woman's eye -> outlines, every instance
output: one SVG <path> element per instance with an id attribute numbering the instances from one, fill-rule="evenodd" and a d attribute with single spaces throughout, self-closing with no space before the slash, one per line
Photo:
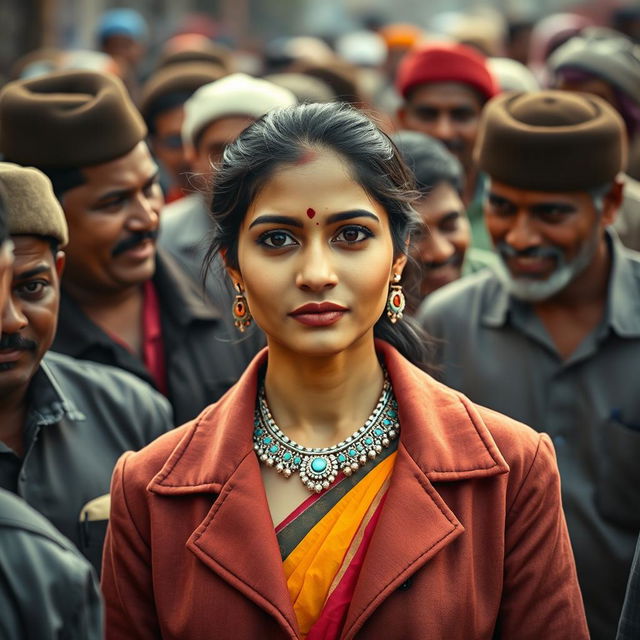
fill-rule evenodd
<path id="1" fill-rule="evenodd" d="M 297 244 L 293 238 L 288 233 L 281 231 L 273 231 L 263 234 L 260 238 L 260 242 L 266 246 L 272 248 L 281 248 L 291 246 Z"/>
<path id="2" fill-rule="evenodd" d="M 349 226 L 342 229 L 335 237 L 335 241 L 341 242 L 345 242 L 348 244 L 352 244 L 360 242 L 369 238 L 373 235 L 371 231 L 365 227 L 357 226 Z"/>

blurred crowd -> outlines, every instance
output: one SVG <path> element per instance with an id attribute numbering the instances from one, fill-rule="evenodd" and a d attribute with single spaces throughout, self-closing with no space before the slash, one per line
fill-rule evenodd
<path id="1" fill-rule="evenodd" d="M 408 315 L 432 336 L 433 376 L 478 402 L 552 436 L 562 480 L 563 502 L 591 636 L 597 640 L 640 638 L 640 588 L 633 558 L 640 525 L 640 408 L 637 372 L 640 360 L 640 160 L 640 8 L 631 6 L 612 12 L 606 25 L 577 14 L 559 13 L 535 21 L 508 22 L 490 12 L 445 15 L 437 29 L 374 20 L 332 39 L 285 34 L 267 43 L 261 52 L 240 50 L 195 31 L 174 34 L 151 56 L 145 19 L 133 9 L 114 9 L 101 16 L 94 50 L 39 49 L 16 61 L 0 95 L 0 200 L 2 204 L 0 384 L 0 577 L 0 636 L 4 638 L 101 638 L 102 612 L 96 583 L 108 521 L 110 475 L 119 456 L 194 418 L 229 389 L 266 342 L 262 332 L 246 320 L 246 300 L 226 276 L 221 258 L 210 253 L 212 179 L 227 147 L 248 126 L 272 110 L 304 103 L 346 102 L 369 116 L 392 139 L 413 175 L 413 205 L 423 225 L 411 238 L 402 283 Z"/>

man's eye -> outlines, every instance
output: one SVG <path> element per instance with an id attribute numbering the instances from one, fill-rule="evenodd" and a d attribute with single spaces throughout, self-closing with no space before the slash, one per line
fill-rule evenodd
<path id="1" fill-rule="evenodd" d="M 494 198 L 490 197 L 488 200 L 489 207 L 492 212 L 498 215 L 509 215 L 515 213 L 515 208 L 510 202 L 498 198 Z"/>
<path id="2" fill-rule="evenodd" d="M 361 242 L 369 238 L 373 235 L 369 229 L 361 226 L 349 226 L 344 228 L 335 236 L 334 241 L 341 242 L 345 242 L 348 244 L 353 244 Z"/>
<path id="3" fill-rule="evenodd" d="M 282 231 L 273 231 L 264 233 L 260 237 L 259 242 L 264 245 L 270 248 L 280 248 L 297 245 L 296 241 L 287 233 Z"/>
<path id="4" fill-rule="evenodd" d="M 126 200 L 123 198 L 115 198 L 99 203 L 96 208 L 100 210 L 109 212 L 113 212 L 117 211 L 122 208 Z"/>
<path id="5" fill-rule="evenodd" d="M 23 295 L 32 297 L 37 296 L 43 293 L 46 283 L 39 281 L 33 281 L 21 284 L 18 288 L 19 293 Z"/>
<path id="6" fill-rule="evenodd" d="M 436 120 L 438 116 L 438 111 L 430 108 L 422 107 L 417 107 L 413 109 L 414 114 L 418 119 L 426 122 Z"/>

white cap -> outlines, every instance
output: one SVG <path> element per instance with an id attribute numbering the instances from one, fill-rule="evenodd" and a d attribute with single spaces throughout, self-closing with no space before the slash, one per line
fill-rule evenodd
<path id="1" fill-rule="evenodd" d="M 335 46 L 337 54 L 354 65 L 368 67 L 377 67 L 383 64 L 387 57 L 387 46 L 383 38 L 379 35 L 370 31 L 359 31 L 348 33 L 340 37 L 336 42 Z"/>
<path id="2" fill-rule="evenodd" d="M 297 105 L 297 99 L 291 91 L 267 81 L 255 78 L 243 73 L 235 73 L 200 87 L 185 103 L 185 117 L 182 129 L 182 137 L 185 144 L 191 144 L 204 127 L 221 118 L 235 116 L 245 116 L 257 119 L 273 109 Z"/>

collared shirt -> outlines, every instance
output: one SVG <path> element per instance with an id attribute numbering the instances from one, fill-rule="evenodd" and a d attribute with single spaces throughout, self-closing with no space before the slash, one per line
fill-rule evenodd
<path id="1" fill-rule="evenodd" d="M 205 297 L 172 256 L 159 249 L 156 258 L 156 270 L 152 280 L 158 300 L 159 318 L 166 363 L 168 398 L 173 408 L 175 424 L 180 424 L 194 418 L 204 408 L 215 401 L 237 380 L 257 349 L 257 345 L 249 352 L 237 333 L 230 334 L 222 317 L 223 312 L 231 316 L 231 307 L 221 311 Z M 65 291 L 63 285 L 57 333 L 51 349 L 78 358 L 103 363 L 128 371 L 155 387 L 157 382 L 143 360 L 93 322 Z"/>
<path id="2" fill-rule="evenodd" d="M 24 455 L 20 457 L 0 441 L 0 487 L 16 493 L 54 524 L 61 533 L 71 540 L 99 571 L 102 545 L 108 517 L 110 478 L 116 461 L 124 451 L 141 448 L 172 427 L 170 408 L 165 399 L 147 385 L 127 373 L 102 365 L 74 360 L 66 356 L 49 352 L 45 356 L 31 382 L 27 397 L 28 409 L 24 432 Z"/>
<path id="3" fill-rule="evenodd" d="M 418 312 L 419 321 L 439 342 L 437 348 L 442 380 L 477 402 L 515 418 L 551 435 L 555 445 L 563 483 L 563 500 L 593 639 L 614 637 L 640 522 L 640 384 L 637 373 L 640 367 L 640 255 L 625 249 L 612 232 L 608 234 L 612 264 L 603 320 L 567 359 L 563 359 L 531 305 L 513 299 L 490 269 L 442 288 L 430 296 Z"/>

